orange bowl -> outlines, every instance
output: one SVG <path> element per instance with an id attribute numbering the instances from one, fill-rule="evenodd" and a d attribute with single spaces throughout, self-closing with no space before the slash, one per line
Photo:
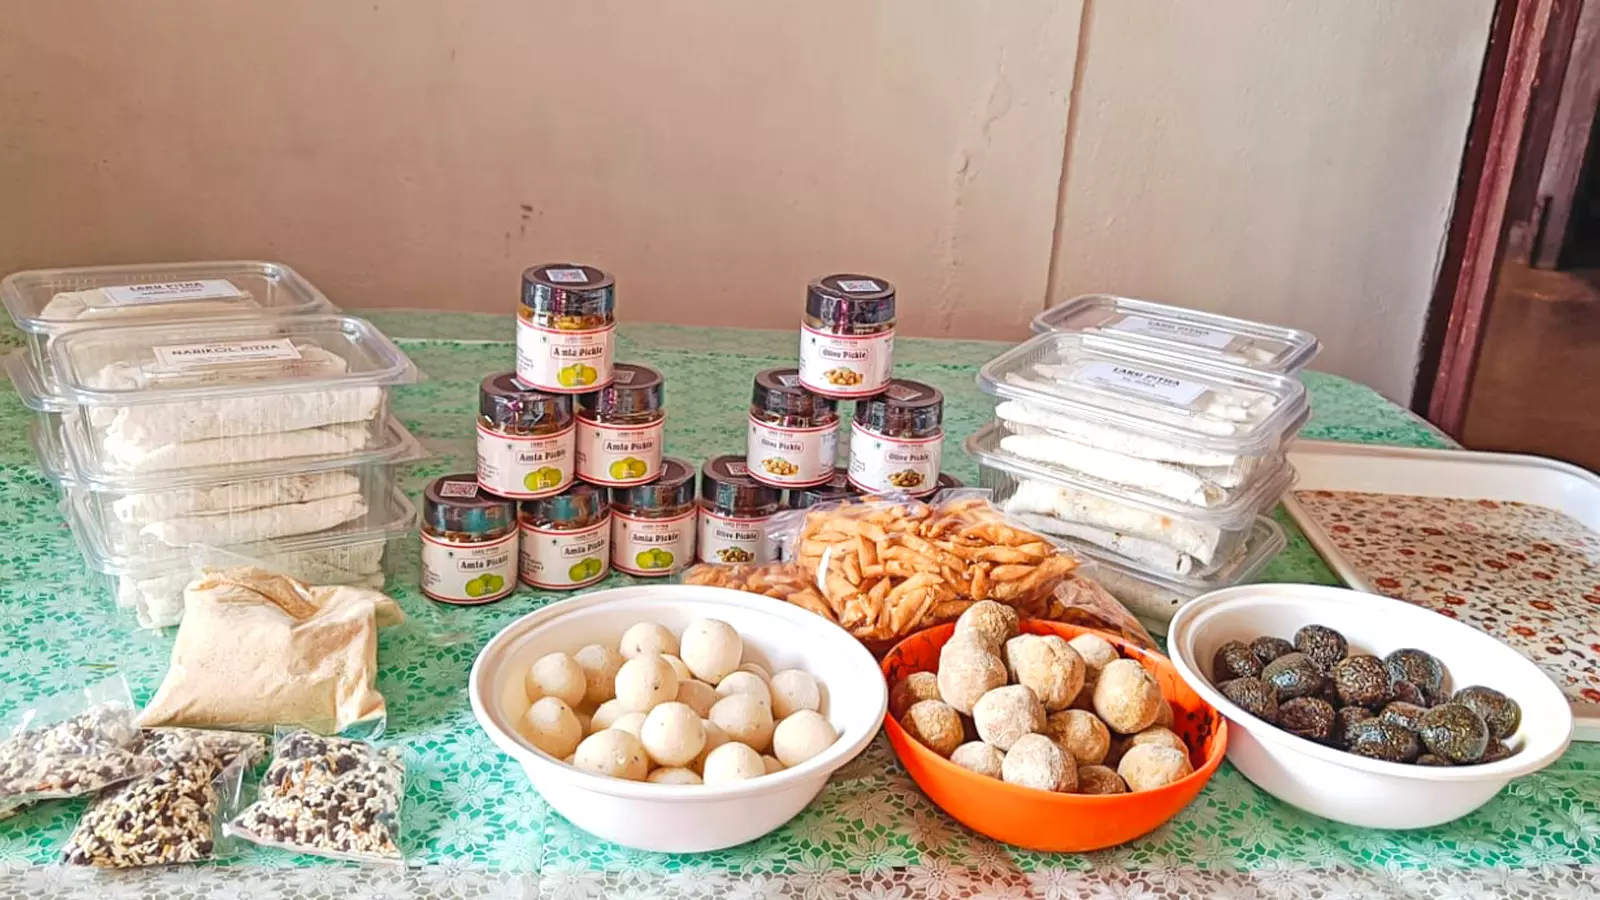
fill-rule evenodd
<path id="1" fill-rule="evenodd" d="M 1017 786 L 967 770 L 943 758 L 906 733 L 891 713 L 886 716 L 885 731 L 902 765 L 931 800 L 964 825 L 995 840 L 1033 850 L 1053 852 L 1086 852 L 1121 844 L 1151 832 L 1177 814 L 1194 799 L 1224 759 L 1227 741 L 1227 721 L 1184 683 L 1166 657 L 1131 645 L 1114 635 L 1077 626 L 1041 620 L 1023 620 L 1023 633 L 1059 635 L 1068 640 L 1084 633 L 1095 633 L 1116 646 L 1123 657 L 1137 660 L 1155 676 L 1174 713 L 1173 729 L 1191 749 L 1192 774 L 1160 789 L 1117 795 L 1086 795 L 1050 792 Z M 930 628 L 907 637 L 887 653 L 881 664 L 891 691 L 897 683 L 915 672 L 937 670 L 940 650 L 954 631 L 954 623 Z"/>

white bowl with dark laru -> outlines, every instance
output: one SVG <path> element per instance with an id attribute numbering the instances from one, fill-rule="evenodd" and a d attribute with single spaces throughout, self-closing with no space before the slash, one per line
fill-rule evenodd
<path id="1" fill-rule="evenodd" d="M 1231 721 L 1228 759 L 1252 782 L 1282 800 L 1313 814 L 1355 826 L 1390 829 L 1422 828 L 1452 821 L 1484 805 L 1511 780 L 1540 770 L 1559 758 L 1570 743 L 1574 721 L 1562 691 L 1534 664 L 1498 640 L 1453 619 L 1398 600 L 1339 588 L 1279 584 L 1238 586 L 1202 595 L 1179 610 L 1168 633 L 1172 661 L 1187 684 Z M 1349 723 L 1340 718 L 1325 735 L 1302 715 L 1320 707 L 1302 701 L 1289 710 L 1282 693 L 1256 707 L 1278 721 L 1266 721 L 1240 704 L 1257 702 L 1255 685 L 1221 688 L 1249 664 L 1229 665 L 1237 646 L 1220 653 L 1231 641 L 1251 645 L 1258 637 L 1290 640 L 1307 625 L 1333 630 L 1346 642 L 1339 686 L 1325 685 L 1314 695 L 1335 706 L 1369 707 L 1370 719 L 1352 707 Z M 1407 649 L 1423 651 L 1441 663 L 1444 681 L 1419 693 L 1411 680 L 1426 681 L 1426 670 L 1409 679 L 1396 679 L 1387 662 L 1393 653 Z M 1272 686 L 1292 683 L 1308 660 L 1325 673 L 1333 671 L 1336 650 L 1284 662 L 1257 676 Z M 1458 692 L 1471 686 L 1485 686 L 1515 701 L 1521 717 L 1511 716 L 1503 705 L 1492 715 L 1477 703 L 1479 692 L 1462 698 Z M 1396 729 L 1411 715 L 1424 715 L 1430 705 L 1434 713 L 1425 726 L 1408 728 L 1416 744 Z M 1295 652 L 1327 650 L 1310 638 L 1327 634 L 1313 628 Z M 1412 653 L 1394 657 L 1398 666 L 1427 663 Z M 1362 676 L 1367 671 L 1390 672 L 1387 686 Z M 1349 662 L 1350 656 L 1375 655 L 1384 666 Z M 1480 755 L 1475 718 L 1490 732 Z M 1459 704 L 1473 708 L 1473 717 L 1443 706 Z M 1287 728 L 1318 734 L 1320 741 L 1301 736 Z M 1264 647 L 1258 657 L 1271 659 L 1273 651 Z M 1340 687 L 1357 704 L 1338 698 Z M 1404 763 L 1361 753 L 1411 760 Z M 1388 707 L 1397 700 L 1413 705 Z"/>
<path id="2" fill-rule="evenodd" d="M 823 789 L 832 773 L 858 755 L 878 732 L 887 707 L 887 690 L 875 659 L 848 632 L 800 607 L 739 591 L 689 585 L 640 585 L 586 594 L 545 607 L 512 623 L 483 648 L 469 677 L 469 694 L 476 717 L 495 744 L 523 767 L 533 785 L 555 810 L 586 832 L 626 846 L 658 852 L 703 852 L 741 844 L 778 828 L 805 808 Z M 594 643 L 616 648 L 625 632 L 639 623 L 656 623 L 679 637 L 691 623 L 713 619 L 732 627 L 742 640 L 742 663 L 774 674 L 795 669 L 810 675 L 818 688 L 816 710 L 838 734 L 831 744 L 787 768 L 728 783 L 657 783 L 604 775 L 564 761 L 536 747 L 523 721 L 531 709 L 526 679 L 534 662 L 552 653 L 572 654 Z M 772 754 L 786 756 L 774 731 Z M 577 754 L 579 764 L 585 751 L 580 743 Z"/>

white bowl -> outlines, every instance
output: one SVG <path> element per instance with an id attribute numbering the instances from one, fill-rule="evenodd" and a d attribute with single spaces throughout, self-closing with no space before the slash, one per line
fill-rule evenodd
<path id="1" fill-rule="evenodd" d="M 583 830 L 609 841 L 643 850 L 680 853 L 717 850 L 753 840 L 785 824 L 821 792 L 831 774 L 859 754 L 878 732 L 888 704 L 883 674 L 869 652 L 842 628 L 798 607 L 739 591 L 686 585 L 639 585 L 591 593 L 553 604 L 513 622 L 487 644 L 475 661 L 468 684 L 474 714 L 493 742 L 522 765 L 536 789 L 554 809 Z M 758 663 L 773 671 L 797 667 L 811 673 L 823 687 L 823 713 L 839 731 L 840 739 L 823 753 L 795 767 L 732 786 L 663 785 L 610 778 L 581 771 L 535 749 L 514 726 L 529 705 L 524 692 L 524 673 L 536 658 L 554 651 L 572 652 L 592 642 L 615 646 L 623 631 L 639 621 L 657 622 L 680 635 L 687 624 L 701 618 L 721 619 L 737 630 L 744 640 L 744 661 Z"/>
<path id="2" fill-rule="evenodd" d="M 1193 689 L 1231 721 L 1228 759 L 1253 783 L 1282 800 L 1310 813 L 1355 826 L 1389 829 L 1422 828 L 1452 821 L 1482 806 L 1512 779 L 1540 770 L 1558 758 L 1570 743 L 1573 720 L 1563 693 L 1537 666 L 1494 638 L 1450 618 L 1395 599 L 1338 588 L 1291 584 L 1262 584 L 1229 588 L 1203 595 L 1180 609 L 1170 625 L 1169 650 L 1177 671 Z M 1461 767 L 1436 767 L 1394 763 L 1357 756 L 1295 736 L 1249 714 L 1221 694 L 1209 680 L 1215 651 L 1230 639 L 1248 642 L 1261 635 L 1291 639 L 1298 628 L 1315 622 L 1343 633 L 1353 650 L 1382 656 L 1406 646 L 1424 650 L 1444 663 L 1452 690 L 1474 684 L 1489 686 L 1514 699 L 1522 709 L 1521 728 L 1506 741 L 1516 752 L 1504 761 Z"/>

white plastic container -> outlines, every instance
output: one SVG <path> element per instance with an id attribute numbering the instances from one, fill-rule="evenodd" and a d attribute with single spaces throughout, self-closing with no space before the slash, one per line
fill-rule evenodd
<path id="1" fill-rule="evenodd" d="M 1268 372 L 1292 375 L 1304 368 L 1320 352 L 1320 342 L 1309 332 L 1138 299 L 1102 294 L 1076 296 L 1035 316 L 1032 326 L 1035 333 L 1060 332 L 1099 334 L 1178 353 Z"/>
<path id="2" fill-rule="evenodd" d="M 605 840 L 648 851 L 686 853 L 711 851 L 744 843 L 772 831 L 796 815 L 820 793 L 831 774 L 859 754 L 879 731 L 888 704 L 882 671 L 863 646 L 842 629 L 798 607 L 731 590 L 681 585 L 640 585 L 586 594 L 539 610 L 512 623 L 487 644 L 475 662 L 468 682 L 474 715 L 496 745 L 524 768 L 531 782 L 556 811 L 587 832 Z M 667 785 L 614 779 L 582 771 L 538 751 L 517 732 L 516 723 L 528 707 L 523 678 L 532 661 L 549 652 L 572 652 L 589 643 L 615 644 L 627 627 L 642 621 L 658 622 L 679 635 L 688 623 L 699 618 L 717 618 L 737 629 L 744 641 L 744 662 L 756 662 L 771 671 L 800 667 L 823 685 L 823 712 L 841 735 L 830 748 L 798 766 L 731 786 Z"/>
<path id="3" fill-rule="evenodd" d="M 36 369 L 44 373 L 49 339 L 83 327 L 163 320 L 319 313 L 329 313 L 335 309 L 325 296 L 291 268 L 280 263 L 259 261 L 217 261 L 46 269 L 17 272 L 0 281 L 0 300 L 27 340 L 27 356 Z"/>
<path id="4" fill-rule="evenodd" d="M 1511 779 L 1536 772 L 1560 757 L 1572 738 L 1573 718 L 1562 692 L 1533 663 L 1495 639 L 1464 624 L 1404 602 L 1340 588 L 1284 584 L 1239 586 L 1207 594 L 1182 607 L 1171 623 L 1168 645 L 1175 668 L 1193 690 L 1230 720 L 1228 759 L 1258 787 L 1307 812 L 1358 827 L 1396 829 L 1432 827 L 1465 816 L 1494 797 Z M 1406 646 L 1421 649 L 1441 660 L 1453 686 L 1487 685 L 1514 699 L 1522 708 L 1521 728 L 1506 741 L 1515 753 L 1499 762 L 1457 767 L 1431 767 L 1365 758 L 1301 738 L 1254 717 L 1228 700 L 1210 681 L 1212 658 L 1223 643 L 1266 635 L 1290 638 L 1301 626 L 1316 623 L 1338 630 L 1353 650 L 1382 656 Z"/>

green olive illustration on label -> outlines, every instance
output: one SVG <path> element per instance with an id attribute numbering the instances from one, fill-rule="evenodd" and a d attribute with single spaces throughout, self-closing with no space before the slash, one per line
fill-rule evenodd
<path id="1" fill-rule="evenodd" d="M 580 561 L 571 566 L 568 573 L 569 581 L 580 582 L 595 577 L 600 574 L 603 564 L 600 559 L 591 557 Z"/>
<path id="2" fill-rule="evenodd" d="M 543 490 L 557 487 L 561 480 L 561 471 L 552 467 L 543 467 L 535 471 L 528 473 L 524 479 L 524 485 L 528 490 L 535 491 Z"/>
<path id="3" fill-rule="evenodd" d="M 636 555 L 636 565 L 642 569 L 662 569 L 669 568 L 675 559 L 672 553 L 658 548 L 648 550 L 642 551 Z"/>
<path id="4" fill-rule="evenodd" d="M 615 480 L 629 480 L 642 478 L 648 473 L 648 466 L 645 461 L 632 457 L 626 458 L 612 462 L 609 467 L 609 474 Z"/>
<path id="5" fill-rule="evenodd" d="M 576 363 L 558 370 L 558 380 L 559 384 L 566 387 L 582 386 L 592 384 L 597 380 L 598 374 L 596 368 L 580 363 Z"/>

